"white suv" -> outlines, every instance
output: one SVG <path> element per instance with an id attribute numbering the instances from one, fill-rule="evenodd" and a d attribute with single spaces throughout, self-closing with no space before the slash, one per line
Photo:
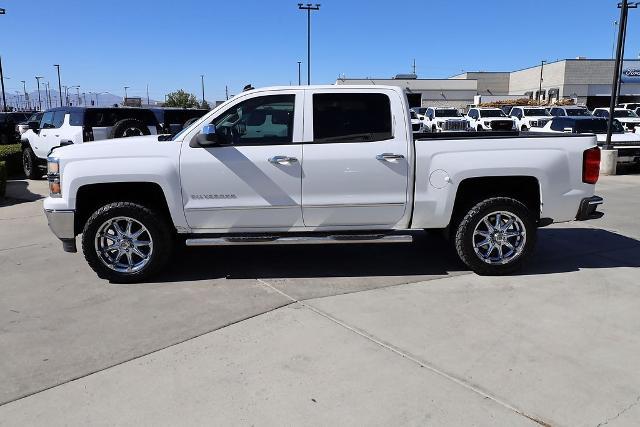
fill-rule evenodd
<path id="1" fill-rule="evenodd" d="M 426 111 L 424 122 L 427 128 L 433 132 L 452 131 L 469 131 L 469 121 L 463 117 L 459 110 L 453 107 L 429 107 Z"/>
<path id="2" fill-rule="evenodd" d="M 532 128 L 542 128 L 550 121 L 552 117 L 545 107 L 529 106 L 513 106 L 509 114 L 515 121 L 516 129 L 523 131 L 527 131 Z"/>
<path id="3" fill-rule="evenodd" d="M 135 136 L 154 135 L 158 133 L 158 122 L 152 111 L 146 109 L 132 108 L 94 108 L 72 107 L 61 107 L 48 110 L 44 112 L 39 122 L 29 121 L 29 129 L 21 135 L 23 166 L 25 175 L 30 179 L 42 177 L 47 157 L 53 148 L 71 144 L 76 144 L 98 140 Z"/>
<path id="4" fill-rule="evenodd" d="M 516 129 L 514 120 L 506 115 L 501 109 L 489 107 L 474 107 L 469 109 L 466 117 L 469 122 L 471 129 L 479 131 L 492 130 L 508 131 Z"/>

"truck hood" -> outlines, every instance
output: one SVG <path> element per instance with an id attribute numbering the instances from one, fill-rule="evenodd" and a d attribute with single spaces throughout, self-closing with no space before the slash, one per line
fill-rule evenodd
<path id="1" fill-rule="evenodd" d="M 146 136 L 133 137 L 96 141 L 70 145 L 58 148 L 54 150 L 51 156 L 64 161 L 75 160 L 102 159 L 164 157 L 174 155 L 180 148 L 180 143 L 173 141 L 158 141 L 158 135 L 150 135 Z"/>

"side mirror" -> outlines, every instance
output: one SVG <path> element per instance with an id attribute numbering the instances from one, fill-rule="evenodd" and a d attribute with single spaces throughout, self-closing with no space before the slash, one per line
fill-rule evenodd
<path id="1" fill-rule="evenodd" d="M 198 146 L 205 147 L 210 147 L 214 146 L 219 145 L 220 141 L 219 135 L 216 132 L 216 128 L 214 124 L 209 124 L 204 126 L 202 132 L 196 136 L 196 141 Z"/>
<path id="2" fill-rule="evenodd" d="M 29 124 L 28 125 L 29 129 L 35 131 L 39 130 L 39 125 L 40 123 L 36 121 L 31 121 L 27 123 Z"/>

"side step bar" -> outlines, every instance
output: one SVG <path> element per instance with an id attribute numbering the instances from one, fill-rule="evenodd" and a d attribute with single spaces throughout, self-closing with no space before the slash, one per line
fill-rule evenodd
<path id="1" fill-rule="evenodd" d="M 276 245 L 299 244 L 337 244 L 360 243 L 409 243 L 413 241 L 412 235 L 330 235 L 328 236 L 305 236 L 283 237 L 274 236 L 240 237 L 195 238 L 187 239 L 186 246 L 215 246 L 238 245 Z"/>

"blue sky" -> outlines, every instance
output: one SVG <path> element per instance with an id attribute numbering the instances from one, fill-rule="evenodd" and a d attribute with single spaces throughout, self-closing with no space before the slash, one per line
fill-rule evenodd
<path id="1" fill-rule="evenodd" d="M 297 60 L 303 60 L 303 82 L 306 74 L 306 13 L 297 9 L 297 1 L 139 0 L 0 0 L 8 14 L 0 17 L 0 53 L 3 59 L 7 91 L 21 90 L 20 80 L 27 80 L 28 89 L 35 89 L 35 75 L 42 75 L 56 87 L 55 63 L 61 64 L 63 84 L 81 86 L 81 91 L 108 91 L 121 96 L 124 86 L 130 86 L 129 95 L 143 95 L 149 83 L 151 98 L 162 99 L 165 92 L 181 88 L 200 95 L 200 74 L 205 74 L 206 96 L 208 100 L 223 99 L 225 84 L 236 94 L 247 82 L 257 86 L 297 83 Z M 447 77 L 463 70 L 512 70 L 534 65 L 542 59 L 551 60 L 581 56 L 592 58 L 610 58 L 613 40 L 613 21 L 618 19 L 617 0 L 441 0 L 407 1 L 321 0 L 321 10 L 312 15 L 312 83 L 333 83 L 340 73 L 350 77 L 386 77 L 411 71 L 411 63 L 415 57 L 419 76 L 425 78 Z M 637 58 L 640 53 L 640 12 L 631 10 L 628 28 L 626 58 Z"/>

